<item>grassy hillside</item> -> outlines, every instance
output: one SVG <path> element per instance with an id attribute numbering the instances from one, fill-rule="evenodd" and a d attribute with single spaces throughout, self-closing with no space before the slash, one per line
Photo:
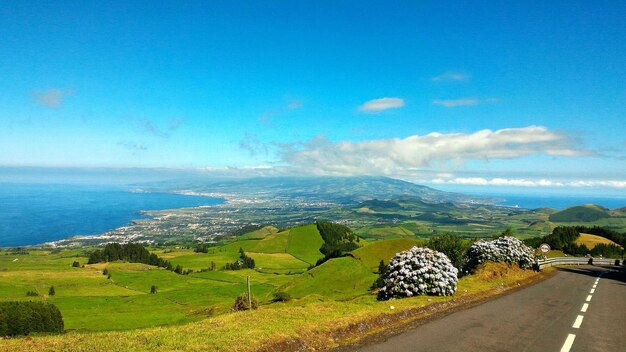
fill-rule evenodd
<path id="1" fill-rule="evenodd" d="M 73 331 L 59 335 L 0 340 L 0 350 L 13 351 L 49 351 L 53 350 L 112 351 L 171 351 L 176 350 L 199 351 L 255 351 L 264 347 L 270 350 L 281 350 L 281 342 L 286 340 L 297 343 L 305 350 L 318 350 L 335 347 L 346 340 L 350 341 L 377 330 L 392 327 L 410 317 L 431 314 L 440 310 L 422 309 L 429 305 L 443 303 L 453 305 L 457 302 L 477 301 L 498 293 L 507 288 L 518 287 L 519 283 L 537 277 L 542 274 L 504 266 L 492 265 L 484 268 L 475 275 L 467 276 L 459 280 L 458 289 L 456 296 L 438 297 L 419 296 L 393 301 L 394 310 L 390 310 L 390 301 L 377 302 L 374 296 L 363 296 L 354 300 L 338 302 L 316 295 L 307 298 L 263 306 L 256 310 L 203 318 L 199 321 L 177 326 L 154 327 L 140 330 L 88 333 Z M 364 322 L 365 329 L 355 328 L 355 324 Z"/>
<path id="2" fill-rule="evenodd" d="M 278 231 L 277 227 L 271 226 L 266 226 L 258 230 L 247 233 L 239 237 L 240 240 L 251 239 L 261 239 L 265 237 L 270 234 L 277 233 Z"/>
<path id="3" fill-rule="evenodd" d="M 382 260 L 387 264 L 393 256 L 397 253 L 411 248 L 412 247 L 421 243 L 421 241 L 414 239 L 408 239 L 401 238 L 397 239 L 393 239 L 376 242 L 373 243 L 358 249 L 352 252 L 353 256 L 360 261 L 368 268 L 372 271 L 376 271 L 381 260 Z"/>
<path id="4" fill-rule="evenodd" d="M 585 204 L 587 205 L 576 206 L 568 208 L 559 212 L 554 213 L 549 216 L 549 220 L 555 222 L 591 222 L 610 217 L 609 210 L 600 206 L 592 204 Z"/>
<path id="5" fill-rule="evenodd" d="M 580 235 L 575 241 L 576 244 L 583 244 L 589 249 L 593 249 L 596 245 L 601 243 L 608 244 L 612 244 L 618 246 L 620 245 L 606 238 L 599 236 L 590 234 L 582 233 Z"/>
<path id="6" fill-rule="evenodd" d="M 369 288 L 377 276 L 359 260 L 351 257 L 342 257 L 329 260 L 323 264 L 296 277 L 290 282 L 279 289 L 286 292 L 293 297 L 300 298 L 310 295 L 321 295 L 330 298 L 340 300 L 352 298 L 369 293 Z"/>
<path id="7" fill-rule="evenodd" d="M 289 235 L 289 230 L 288 230 L 277 233 L 270 234 L 260 239 L 237 241 L 222 247 L 223 251 L 236 251 L 240 248 L 243 248 L 246 252 L 269 253 L 284 253 L 287 251 L 287 247 Z"/>
<path id="8" fill-rule="evenodd" d="M 67 330 L 120 330 L 172 324 L 180 324 L 202 319 L 209 315 L 229 312 L 236 297 L 246 291 L 246 275 L 251 277 L 253 295 L 263 303 L 268 303 L 277 289 L 291 281 L 323 256 L 318 250 L 323 242 L 314 224 L 280 231 L 273 227 L 268 227 L 240 236 L 241 240 L 221 246 L 208 248 L 208 253 L 196 253 L 191 249 L 172 247 L 151 250 L 156 254 L 172 263 L 195 271 L 189 275 L 179 275 L 170 271 L 143 264 L 118 262 L 93 264 L 77 268 L 72 267 L 73 262 L 87 263 L 88 250 L 74 250 L 50 251 L 34 250 L 25 255 L 0 254 L 0 300 L 45 300 L 58 306 L 63 314 Z M 238 260 L 240 246 L 256 261 L 256 270 L 223 271 L 224 265 Z M 51 297 L 46 296 L 51 285 L 55 287 L 56 295 Z M 40 297 L 26 297 L 28 291 L 40 292 Z M 154 285 L 158 288 L 158 294 L 150 294 L 150 288 Z M 212 262 L 218 271 L 202 271 L 211 267 Z M 101 273 L 106 269 L 111 274 L 111 279 Z"/>
<path id="9" fill-rule="evenodd" d="M 292 228 L 289 233 L 287 252 L 293 256 L 301 260 L 310 264 L 315 264 L 317 260 L 323 256 L 319 250 L 324 242 L 315 224 L 305 226 Z"/>

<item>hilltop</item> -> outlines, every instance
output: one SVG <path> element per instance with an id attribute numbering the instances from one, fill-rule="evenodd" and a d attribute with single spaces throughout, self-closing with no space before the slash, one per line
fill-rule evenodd
<path id="1" fill-rule="evenodd" d="M 226 194 L 241 197 L 270 198 L 279 199 L 287 197 L 293 200 L 304 199 L 311 201 L 321 201 L 348 204 L 374 199 L 386 199 L 404 196 L 414 197 L 427 202 L 436 203 L 446 202 L 490 204 L 494 202 L 494 198 L 469 195 L 458 193 L 440 191 L 429 187 L 401 180 L 385 177 L 358 176 L 350 177 L 295 177 L 286 177 L 224 178 L 198 178 L 136 185 L 148 190 L 173 191 L 186 190 L 199 193 L 207 193 Z"/>
<path id="2" fill-rule="evenodd" d="M 592 204 L 583 205 L 571 207 L 549 215 L 549 220 L 555 222 L 592 222 L 611 217 L 610 210 L 600 206 Z"/>

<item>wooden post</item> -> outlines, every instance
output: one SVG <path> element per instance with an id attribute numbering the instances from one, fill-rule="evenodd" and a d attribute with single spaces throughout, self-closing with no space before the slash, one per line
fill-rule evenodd
<path id="1" fill-rule="evenodd" d="M 250 281 L 250 277 L 248 274 L 247 279 L 247 288 L 248 296 L 249 310 L 252 310 L 251 297 Z"/>

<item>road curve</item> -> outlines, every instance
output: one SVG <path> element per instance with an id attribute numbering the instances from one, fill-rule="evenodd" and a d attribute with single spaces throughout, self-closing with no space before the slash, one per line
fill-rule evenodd
<path id="1" fill-rule="evenodd" d="M 585 266 L 562 267 L 552 278 L 473 308 L 458 312 L 426 324 L 377 344 L 362 347 L 357 350 L 363 352 L 474 351 L 559 351 L 566 352 L 589 351 L 626 351 L 626 271 L 611 267 Z"/>

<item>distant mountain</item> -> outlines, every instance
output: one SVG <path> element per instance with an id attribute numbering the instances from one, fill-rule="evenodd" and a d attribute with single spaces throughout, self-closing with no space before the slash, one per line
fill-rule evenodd
<path id="1" fill-rule="evenodd" d="M 496 200 L 492 198 L 440 191 L 432 188 L 405 181 L 384 177 L 256 177 L 258 178 L 226 179 L 198 178 L 191 180 L 179 180 L 146 184 L 147 189 L 167 190 L 171 191 L 190 190 L 197 192 L 217 193 L 252 196 L 266 198 L 276 197 L 285 198 L 305 198 L 311 200 L 330 201 L 342 204 L 352 204 L 374 199 L 385 200 L 401 197 L 414 197 L 426 202 L 435 203 L 449 202 L 454 203 L 464 203 L 493 204 Z"/>
<path id="2" fill-rule="evenodd" d="M 555 222 L 591 222 L 611 217 L 610 210 L 606 208 L 593 204 L 585 204 L 587 205 L 574 206 L 552 214 L 549 216 L 549 220 Z"/>

